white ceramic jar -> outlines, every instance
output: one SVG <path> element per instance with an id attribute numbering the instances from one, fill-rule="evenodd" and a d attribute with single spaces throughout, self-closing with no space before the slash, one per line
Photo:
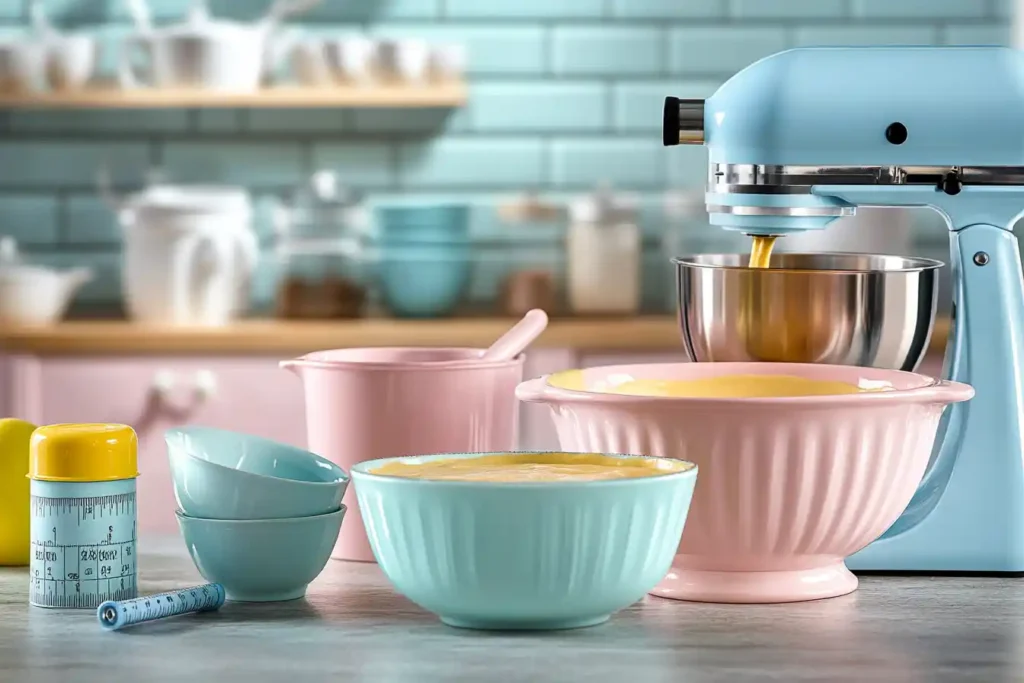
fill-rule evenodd
<path id="1" fill-rule="evenodd" d="M 136 320 L 154 324 L 213 326 L 227 324 L 247 309 L 250 284 L 258 259 L 258 240 L 252 228 L 252 208 L 247 194 L 240 189 L 159 186 L 151 188 L 121 204 L 118 213 L 124 235 L 124 296 L 129 313 Z"/>
<path id="2" fill-rule="evenodd" d="M 583 197 L 570 205 L 570 222 L 567 234 L 567 297 L 570 310 L 578 314 L 635 314 L 640 307 L 641 291 L 642 234 L 638 224 L 637 202 L 631 197 L 613 194 L 610 190 L 602 189 L 592 195 Z"/>

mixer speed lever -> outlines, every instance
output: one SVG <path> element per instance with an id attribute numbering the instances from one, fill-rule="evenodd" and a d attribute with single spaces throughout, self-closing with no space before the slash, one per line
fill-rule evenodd
<path id="1" fill-rule="evenodd" d="M 959 194 L 963 187 L 963 181 L 959 172 L 955 170 L 951 170 L 944 175 L 939 184 L 939 189 L 948 195 L 955 195 Z"/>

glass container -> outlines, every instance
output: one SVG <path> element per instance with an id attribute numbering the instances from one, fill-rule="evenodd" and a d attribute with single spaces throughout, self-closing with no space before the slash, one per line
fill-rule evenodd
<path id="1" fill-rule="evenodd" d="M 566 238 L 567 262 L 566 286 L 569 307 L 574 314 L 621 315 L 635 315 L 640 308 L 642 292 L 641 287 L 642 236 L 638 221 L 637 201 L 629 195 L 617 195 L 607 188 L 600 188 L 597 192 L 574 201 L 570 207 L 570 222 Z"/>
<path id="2" fill-rule="evenodd" d="M 280 207 L 275 219 L 276 247 L 279 269 L 276 309 L 279 317 L 297 319 L 329 319 L 358 317 L 362 315 L 370 298 L 368 258 L 359 233 L 367 223 L 361 196 L 339 187 L 333 172 L 319 172 L 313 175 L 309 184 L 296 192 L 288 205 Z"/>

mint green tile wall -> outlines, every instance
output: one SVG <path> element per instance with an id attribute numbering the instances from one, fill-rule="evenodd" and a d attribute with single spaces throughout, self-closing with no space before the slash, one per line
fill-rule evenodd
<path id="1" fill-rule="evenodd" d="M 160 165 L 177 181 L 242 183 L 262 200 L 281 194 L 317 167 L 334 167 L 345 181 L 382 197 L 436 196 L 473 202 L 479 231 L 494 228 L 493 201 L 500 195 L 529 188 L 564 196 L 605 180 L 638 192 L 649 200 L 646 228 L 654 235 L 660 229 L 656 202 L 665 187 L 699 185 L 706 171 L 703 151 L 692 147 L 664 151 L 659 142 L 660 108 L 664 95 L 706 97 L 735 70 L 764 55 L 791 46 L 813 44 L 969 44 L 1006 42 L 1009 34 L 1008 0 L 328 0 L 302 20 L 308 31 L 322 34 L 367 31 L 375 35 L 464 42 L 470 54 L 470 104 L 460 111 L 277 111 L 13 112 L 0 115 L 0 234 L 11 234 L 40 259 L 57 264 L 90 263 L 101 275 L 85 294 L 85 302 L 117 303 L 119 235 L 108 208 L 94 195 L 94 176 L 99 165 L 108 165 L 120 186 L 136 184 L 147 167 Z M 102 68 L 112 72 L 117 58 L 116 43 L 129 29 L 124 0 L 47 0 L 46 5 L 58 23 L 102 35 L 107 44 Z M 241 19 L 258 16 L 266 0 L 211 0 L 215 13 Z M 0 34 L 17 33 L 25 22 L 24 0 L 0 0 Z M 181 16 L 188 0 L 150 0 L 155 18 L 164 22 Z M 922 247 L 940 249 L 945 235 L 927 220 L 922 228 Z M 694 237 L 701 249 L 728 245 L 728 236 L 711 229 Z M 273 269 L 266 267 L 257 292 L 265 296 Z"/>

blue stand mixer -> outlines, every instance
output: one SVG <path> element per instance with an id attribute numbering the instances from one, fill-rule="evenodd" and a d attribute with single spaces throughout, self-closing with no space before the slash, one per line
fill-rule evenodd
<path id="1" fill-rule="evenodd" d="M 783 236 L 796 231 L 820 229 L 859 206 L 930 207 L 944 216 L 949 228 L 953 290 L 952 322 L 945 360 L 944 377 L 974 386 L 975 399 L 949 407 L 943 415 L 931 460 L 917 492 L 904 513 L 882 537 L 846 561 L 851 570 L 892 572 L 1024 573 L 1024 283 L 1018 241 L 1011 229 L 1024 211 L 1024 53 L 1001 47 L 796 48 L 761 60 L 735 75 L 707 100 L 666 99 L 664 117 L 664 145 L 705 144 L 710 154 L 706 202 L 711 224 L 748 234 Z M 923 348 L 907 364 L 912 370 L 923 357 Z"/>

